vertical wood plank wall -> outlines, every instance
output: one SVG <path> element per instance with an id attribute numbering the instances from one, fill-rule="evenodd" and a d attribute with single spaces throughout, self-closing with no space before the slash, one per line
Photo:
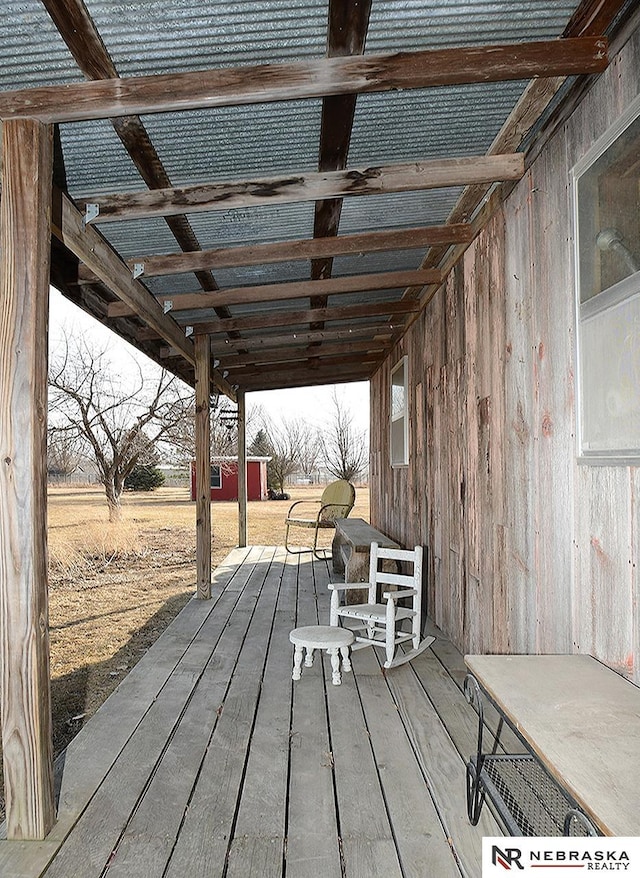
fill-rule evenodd
<path id="1" fill-rule="evenodd" d="M 47 347 L 53 129 L 32 120 L 5 121 L 2 130 L 3 149 L 2 192 L 0 215 L 0 665 L 3 756 L 7 814 L 8 839 L 43 839 L 55 821 L 49 661 L 46 504 Z"/>
<path id="2" fill-rule="evenodd" d="M 471 652 L 588 652 L 640 683 L 640 474 L 637 467 L 577 465 L 575 441 L 575 310 L 570 169 L 640 92 L 640 33 L 635 34 L 538 158 L 497 215 L 372 380 L 371 516 L 374 524 L 405 545 L 423 544 L 427 549 L 427 611 L 461 649 Z M 389 385 L 391 368 L 404 353 L 410 358 L 410 465 L 394 470 L 389 465 Z"/>

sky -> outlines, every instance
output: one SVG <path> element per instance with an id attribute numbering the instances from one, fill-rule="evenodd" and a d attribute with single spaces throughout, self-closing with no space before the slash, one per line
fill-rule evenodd
<path id="1" fill-rule="evenodd" d="M 63 327 L 72 334 L 83 333 L 102 347 L 109 345 L 110 352 L 115 363 L 120 358 L 125 364 L 128 355 L 148 364 L 148 358 L 65 298 L 55 289 L 51 287 L 50 302 L 50 356 L 55 356 L 56 346 L 60 343 Z M 313 425 L 322 426 L 323 420 L 332 410 L 332 386 L 323 386 L 247 393 L 247 407 L 261 405 L 273 422 L 302 418 Z M 348 406 L 353 414 L 353 426 L 359 432 L 369 432 L 369 382 L 335 385 L 339 400 Z"/>

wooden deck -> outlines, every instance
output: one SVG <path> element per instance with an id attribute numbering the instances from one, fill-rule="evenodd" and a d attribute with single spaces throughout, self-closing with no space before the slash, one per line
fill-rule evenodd
<path id="1" fill-rule="evenodd" d="M 468 825 L 465 806 L 464 760 L 474 751 L 476 721 L 460 690 L 465 668 L 460 655 L 444 637 L 412 663 L 382 675 L 376 650 L 366 649 L 354 654 L 354 674 L 344 673 L 342 686 L 333 686 L 326 656 L 292 684 L 290 629 L 328 620 L 328 565 L 306 556 L 287 556 L 281 548 L 235 549 L 215 572 L 212 601 L 192 600 L 69 746 L 59 770 L 59 817 L 46 842 L 0 842 L 0 875 L 7 878 L 200 878 L 270 878 L 367 878 L 480 876 L 481 837 L 500 833 L 486 810 L 478 827 Z"/>

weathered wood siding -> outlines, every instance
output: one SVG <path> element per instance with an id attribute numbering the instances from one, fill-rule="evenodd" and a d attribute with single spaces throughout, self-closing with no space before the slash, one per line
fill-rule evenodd
<path id="1" fill-rule="evenodd" d="M 504 205 L 372 380 L 372 523 L 405 545 L 424 544 L 428 553 L 428 612 L 462 650 L 474 652 L 589 652 L 640 683 L 639 635 L 640 471 L 636 468 L 576 464 L 574 382 L 575 311 L 570 169 L 640 91 L 640 34 L 636 32 L 561 130 L 557 132 Z M 389 380 L 392 367 L 404 353 L 409 357 L 410 393 L 410 466 L 392 469 L 389 464 Z"/>

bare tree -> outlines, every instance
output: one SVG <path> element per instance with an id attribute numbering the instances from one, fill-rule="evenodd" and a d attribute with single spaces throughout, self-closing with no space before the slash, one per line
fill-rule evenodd
<path id="1" fill-rule="evenodd" d="M 75 430 L 65 427 L 49 425 L 47 431 L 47 469 L 50 474 L 65 476 L 69 476 L 78 468 L 82 455 L 82 441 Z"/>
<path id="2" fill-rule="evenodd" d="M 317 429 L 306 423 L 299 421 L 298 448 L 298 454 L 297 456 L 299 468 L 306 478 L 311 479 L 316 471 L 323 456 L 323 441 L 321 433 Z"/>
<path id="3" fill-rule="evenodd" d="M 137 463 L 145 463 L 153 453 L 157 443 L 168 436 L 185 418 L 193 399 L 193 392 L 175 377 L 163 370 L 152 377 L 146 376 L 137 361 L 131 358 L 126 367 L 117 369 L 110 362 L 107 349 L 95 349 L 82 337 L 71 341 L 66 336 L 60 350 L 53 358 L 49 376 L 51 417 L 53 424 L 83 440 L 95 461 L 101 482 L 104 486 L 110 521 L 120 517 L 120 498 L 126 477 Z"/>
<path id="4" fill-rule="evenodd" d="M 353 421 L 353 417 L 334 387 L 332 395 L 333 414 L 329 424 L 323 433 L 324 443 L 323 453 L 325 466 L 329 472 L 337 478 L 352 482 L 366 471 L 369 457 L 368 439 L 365 432 L 356 430 Z"/>
<path id="5" fill-rule="evenodd" d="M 267 470 L 269 487 L 279 492 L 283 492 L 288 478 L 295 472 L 299 465 L 299 451 L 301 440 L 301 422 L 294 420 L 284 420 L 276 425 L 262 409 L 256 413 L 256 419 L 259 423 L 254 438 L 249 447 L 252 454 L 260 453 L 271 458 L 267 466 Z"/>

